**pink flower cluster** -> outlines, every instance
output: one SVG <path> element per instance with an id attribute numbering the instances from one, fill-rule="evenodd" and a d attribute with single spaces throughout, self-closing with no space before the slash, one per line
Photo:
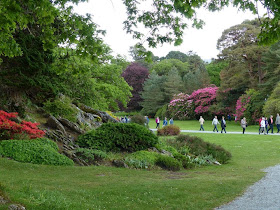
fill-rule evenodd
<path id="1" fill-rule="evenodd" d="M 216 100 L 217 93 L 218 87 L 207 87 L 205 88 L 196 90 L 190 95 L 188 99 L 193 101 L 196 108 L 194 110 L 196 114 L 200 114 L 203 113 L 208 112 L 208 111 L 210 107 Z"/>
<path id="2" fill-rule="evenodd" d="M 240 96 L 236 103 L 236 120 L 240 120 L 244 114 L 244 113 L 246 110 L 248 103 L 249 105 L 250 99 L 251 97 L 247 95 L 243 94 L 245 95 Z"/>

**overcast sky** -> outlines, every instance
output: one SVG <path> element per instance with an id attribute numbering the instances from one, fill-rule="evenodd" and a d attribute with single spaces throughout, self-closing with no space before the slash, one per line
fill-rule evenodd
<path id="1" fill-rule="evenodd" d="M 232 26 L 239 24 L 248 18 L 250 20 L 258 17 L 250 12 L 245 12 L 239 11 L 235 8 L 229 6 L 222 11 L 213 13 L 205 10 L 200 10 L 198 14 L 199 18 L 203 19 L 206 23 L 203 28 L 199 30 L 191 28 L 185 30 L 183 39 L 185 40 L 182 45 L 176 47 L 169 44 L 165 44 L 154 49 L 149 49 L 158 57 L 164 56 L 171 51 L 180 51 L 185 53 L 191 50 L 197 53 L 202 59 L 207 60 L 215 58 L 219 52 L 216 48 L 217 41 L 224 30 Z M 88 0 L 88 3 L 81 3 L 77 6 L 75 6 L 75 12 L 83 15 L 87 13 L 91 14 L 94 22 L 98 24 L 100 28 L 107 31 L 106 35 L 104 38 L 105 43 L 109 45 L 113 51 L 113 55 L 119 54 L 125 56 L 130 60 L 129 53 L 129 47 L 135 45 L 137 41 L 132 39 L 131 35 L 126 34 L 123 28 L 123 22 L 126 18 L 126 12 L 125 7 L 122 2 L 122 0 Z"/>

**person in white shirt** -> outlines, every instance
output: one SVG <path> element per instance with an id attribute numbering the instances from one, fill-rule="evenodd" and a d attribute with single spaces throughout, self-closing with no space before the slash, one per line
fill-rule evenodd
<path id="1" fill-rule="evenodd" d="M 203 130 L 204 131 L 203 125 L 205 120 L 204 120 L 202 116 L 201 115 L 199 120 L 200 126 L 200 130 L 199 131 Z"/>
<path id="2" fill-rule="evenodd" d="M 217 125 L 219 124 L 218 118 L 217 120 L 217 116 L 215 116 L 212 122 L 212 125 L 214 125 L 213 133 L 214 131 L 215 133 L 215 129 L 218 133 Z"/>
<path id="3" fill-rule="evenodd" d="M 265 124 L 265 119 L 263 116 L 260 124 L 260 125 L 259 136 L 260 134 L 260 133 L 264 133 L 264 135 L 266 135 L 265 128 L 266 122 Z"/>

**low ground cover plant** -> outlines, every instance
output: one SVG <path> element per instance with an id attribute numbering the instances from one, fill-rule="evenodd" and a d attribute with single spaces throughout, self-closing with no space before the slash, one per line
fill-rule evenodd
<path id="1" fill-rule="evenodd" d="M 104 151 L 108 151 L 118 152 L 122 151 L 133 152 L 143 150 L 155 146 L 158 142 L 158 137 L 151 132 L 143 126 L 133 123 L 107 123 L 102 125 L 102 126 L 83 135 L 79 136 L 77 143 L 82 147 L 96 149 Z"/>
<path id="2" fill-rule="evenodd" d="M 92 163 L 94 164 L 98 161 L 102 160 L 108 157 L 106 153 L 100 150 L 84 148 L 78 148 L 75 154 L 84 160 L 88 163 Z"/>
<path id="3" fill-rule="evenodd" d="M 163 128 L 157 130 L 157 135 L 160 136 L 175 136 L 180 134 L 180 128 L 178 126 L 174 125 L 166 125 L 168 126 L 164 126 Z"/>
<path id="4" fill-rule="evenodd" d="M 226 163 L 230 160 L 232 156 L 230 152 L 221 147 L 222 146 L 217 145 L 207 142 L 200 138 L 195 136 L 183 135 L 179 135 L 176 139 L 177 142 L 188 147 L 191 154 L 198 156 L 203 156 L 212 155 L 212 157 L 216 159 L 218 162 L 222 163 Z"/>
<path id="5" fill-rule="evenodd" d="M 58 147 L 56 143 L 48 139 L 44 138 L 37 138 L 39 139 L 27 140 L 4 140 L 0 141 L 0 156 L 8 157 L 20 162 L 39 164 L 52 165 L 74 165 L 73 161 L 67 157 L 63 155 L 58 152 Z"/>

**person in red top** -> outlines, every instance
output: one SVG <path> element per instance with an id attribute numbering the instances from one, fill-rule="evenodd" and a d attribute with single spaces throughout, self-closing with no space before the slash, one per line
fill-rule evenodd
<path id="1" fill-rule="evenodd" d="M 261 130 L 261 122 L 263 117 L 261 117 L 258 122 L 259 122 L 259 134 Z"/>
<path id="2" fill-rule="evenodd" d="M 267 135 L 270 129 L 271 130 L 271 134 L 273 134 L 273 124 L 274 120 L 273 122 L 273 116 L 271 115 L 268 121 L 269 129 L 267 131 Z"/>

